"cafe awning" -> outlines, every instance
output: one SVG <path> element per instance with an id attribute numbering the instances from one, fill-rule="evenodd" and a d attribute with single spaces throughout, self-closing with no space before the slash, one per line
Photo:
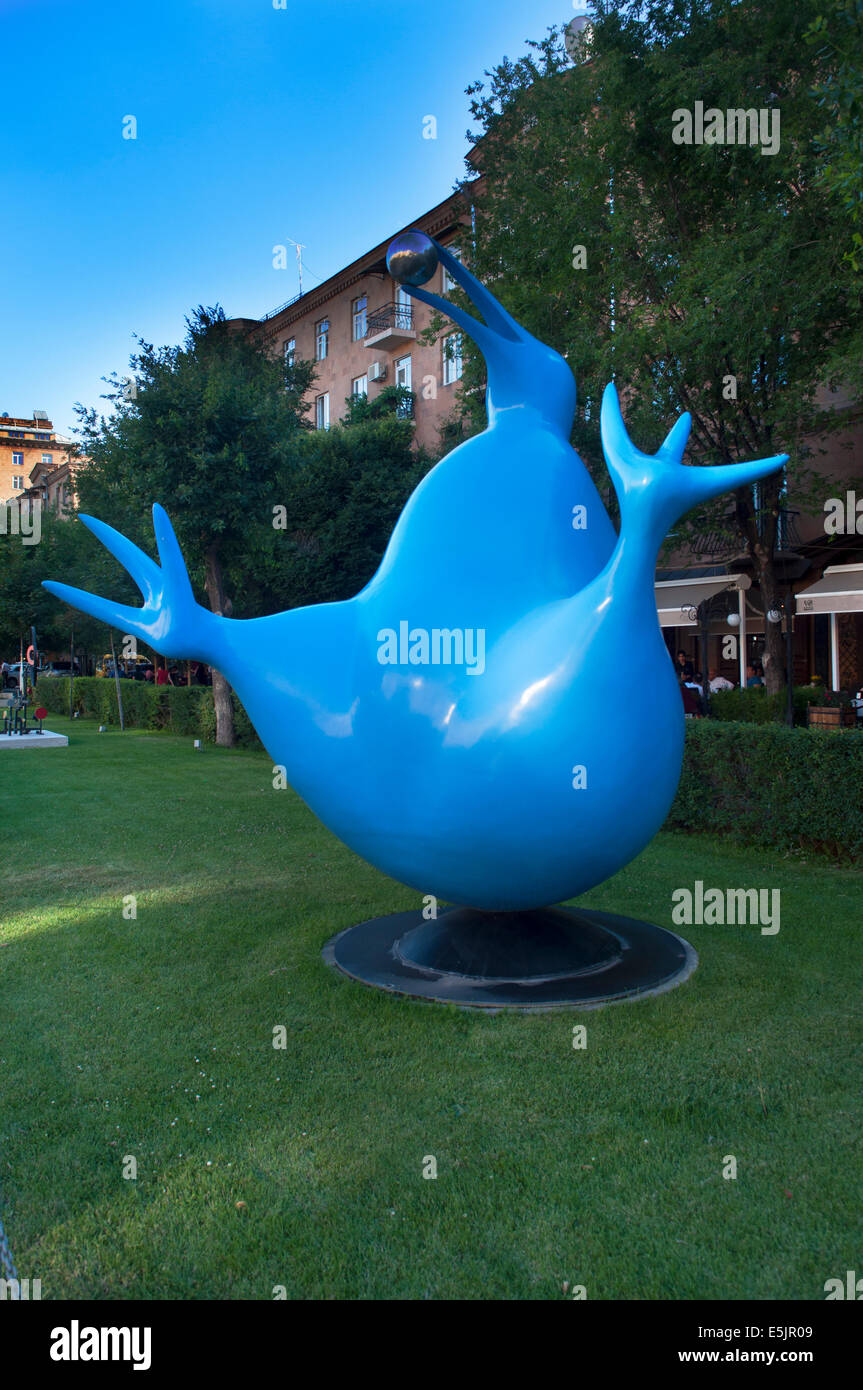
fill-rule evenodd
<path id="1" fill-rule="evenodd" d="M 697 609 L 704 601 L 725 590 L 735 591 L 731 602 L 737 607 L 737 591 L 748 589 L 751 581 L 747 575 L 730 574 L 686 578 L 655 582 L 655 600 L 661 627 L 696 627 L 698 623 Z"/>
<path id="2" fill-rule="evenodd" d="M 796 612 L 800 615 L 810 615 L 863 612 L 863 564 L 827 566 L 822 578 L 796 595 Z"/>

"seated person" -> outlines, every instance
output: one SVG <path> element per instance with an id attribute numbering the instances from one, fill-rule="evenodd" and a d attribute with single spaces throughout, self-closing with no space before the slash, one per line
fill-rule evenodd
<path id="1" fill-rule="evenodd" d="M 716 667 L 709 669 L 709 688 L 712 694 L 722 690 L 730 690 L 734 689 L 733 683 L 728 680 L 718 672 Z"/>

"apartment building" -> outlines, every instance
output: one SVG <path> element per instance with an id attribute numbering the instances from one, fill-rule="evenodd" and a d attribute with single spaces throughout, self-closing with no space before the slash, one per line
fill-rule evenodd
<path id="1" fill-rule="evenodd" d="M 372 399 L 388 386 L 402 386 L 415 393 L 414 412 L 417 443 L 433 451 L 440 450 L 439 427 L 454 409 L 456 387 L 462 376 L 461 334 L 447 331 L 431 346 L 421 340 L 434 314 L 427 306 L 411 299 L 406 290 L 391 278 L 386 266 L 386 248 L 400 230 L 420 229 L 444 245 L 454 242 L 469 225 L 462 200 L 454 195 L 425 213 L 313 289 L 288 301 L 258 320 L 233 320 L 235 324 L 260 337 L 288 359 L 314 360 L 317 374 L 308 409 L 312 425 L 327 429 L 345 416 L 347 397 L 360 394 Z M 446 296 L 451 282 L 442 266 L 425 288 Z"/>
<path id="2" fill-rule="evenodd" d="M 74 451 L 73 441 L 54 431 L 53 424 L 44 411 L 34 410 L 31 417 L 13 417 L 4 411 L 0 417 L 0 500 L 11 502 L 37 497 L 45 504 L 64 514 L 69 511 L 74 501 L 71 467 Z"/>

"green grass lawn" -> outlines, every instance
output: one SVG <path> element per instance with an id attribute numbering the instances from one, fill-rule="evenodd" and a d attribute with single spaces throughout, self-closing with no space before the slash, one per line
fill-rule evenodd
<path id="1" fill-rule="evenodd" d="M 693 885 L 782 888 L 782 930 L 770 938 L 754 927 L 686 927 L 701 964 L 687 983 L 663 996 L 588 1012 L 486 1013 L 403 1000 L 359 986 L 324 966 L 320 948 L 338 930 L 369 917 L 419 905 L 419 896 L 368 867 L 325 831 L 290 790 L 274 791 L 269 760 L 259 752 L 193 751 L 192 740 L 135 731 L 98 735 L 94 724 L 51 717 L 50 725 L 72 736 L 68 750 L 0 752 L 0 803 L 6 852 L 0 877 L 0 1179 L 4 1220 L 21 1277 L 41 1278 L 43 1298 L 265 1298 L 283 1284 L 289 1298 L 564 1298 L 563 1283 L 586 1286 L 588 1299 L 821 1299 L 825 1280 L 860 1267 L 858 1014 L 863 872 L 665 833 L 633 864 L 587 898 L 590 905 L 671 925 L 671 891 Z M 587 1024 L 587 1050 L 572 1049 L 573 1024 Z M 123 919 L 123 898 L 137 895 L 137 920 Z M 737 1157 L 738 1179 L 722 1178 L 725 1156 Z M 123 1178 L 124 1156 L 137 1158 L 137 1181 Z M 425 1156 L 437 1158 L 437 1180 L 422 1178 Z M 287 1049 L 273 1049 L 275 1026 L 287 1028 Z"/>

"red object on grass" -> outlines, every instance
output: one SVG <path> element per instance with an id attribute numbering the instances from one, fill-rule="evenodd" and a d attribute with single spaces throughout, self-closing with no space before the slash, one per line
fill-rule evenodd
<path id="1" fill-rule="evenodd" d="M 39 721 L 44 720 L 47 716 L 47 710 L 43 707 L 38 707 L 34 712 L 34 717 Z"/>

